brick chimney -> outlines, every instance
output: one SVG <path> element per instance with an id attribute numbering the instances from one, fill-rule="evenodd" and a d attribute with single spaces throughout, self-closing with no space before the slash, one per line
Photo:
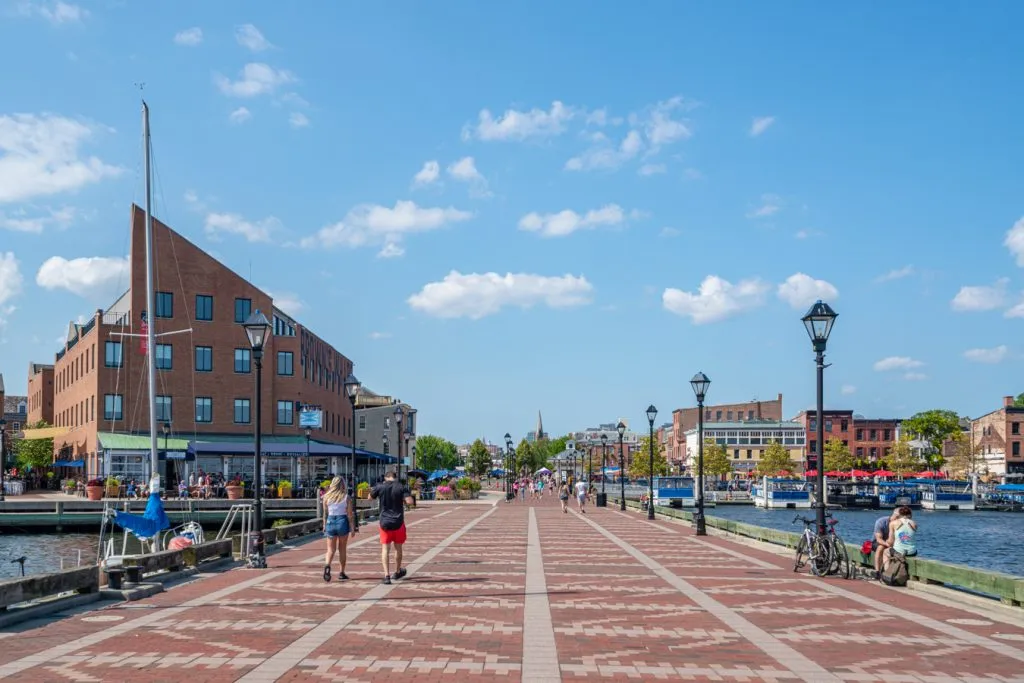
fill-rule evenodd
<path id="1" fill-rule="evenodd" d="M 1015 396 L 1005 396 L 1003 400 L 1003 408 L 1012 406 L 1015 400 Z"/>

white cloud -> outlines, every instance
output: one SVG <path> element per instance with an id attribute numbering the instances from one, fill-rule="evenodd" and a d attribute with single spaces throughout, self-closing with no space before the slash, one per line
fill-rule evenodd
<path id="1" fill-rule="evenodd" d="M 377 255 L 377 258 L 388 259 L 402 257 L 405 253 L 405 249 L 400 244 L 395 241 L 387 241 Z"/>
<path id="2" fill-rule="evenodd" d="M 1015 305 L 1009 309 L 1004 313 L 1004 317 L 1009 318 L 1020 318 L 1024 317 L 1024 301 Z"/>
<path id="3" fill-rule="evenodd" d="M 414 187 L 422 187 L 434 183 L 439 179 L 440 173 L 440 168 L 439 164 L 435 159 L 425 162 L 419 173 L 418 171 L 414 177 L 413 182 Z"/>
<path id="4" fill-rule="evenodd" d="M 205 216 L 204 229 L 207 237 L 218 242 L 223 235 L 239 235 L 243 237 L 249 242 L 269 242 L 273 233 L 282 227 L 278 219 L 271 217 L 255 222 L 248 221 L 238 214 L 230 213 L 210 213 Z"/>
<path id="5" fill-rule="evenodd" d="M 1004 244 L 1015 257 L 1018 266 L 1024 267 L 1024 217 L 1022 217 L 1007 231 Z"/>
<path id="6" fill-rule="evenodd" d="M 1009 282 L 1009 278 L 1000 278 L 991 286 L 962 286 L 951 302 L 951 308 L 955 311 L 964 312 L 990 311 L 1004 306 L 1008 303 L 1007 286 Z"/>
<path id="7" fill-rule="evenodd" d="M 569 159 L 565 164 L 565 170 L 577 171 L 606 170 L 618 168 L 622 164 L 636 157 L 644 145 L 640 134 L 635 130 L 630 130 L 618 146 L 613 146 L 602 136 L 598 145 L 585 151 L 580 155 Z"/>
<path id="8" fill-rule="evenodd" d="M 829 282 L 822 280 L 817 280 L 803 273 L 797 273 L 787 278 L 785 282 L 779 285 L 777 291 L 778 297 L 789 304 L 794 309 L 806 308 L 818 300 L 834 299 L 838 297 L 838 290 Z"/>
<path id="9" fill-rule="evenodd" d="M 289 117 L 289 125 L 294 128 L 303 128 L 309 126 L 310 122 L 308 118 L 305 114 L 298 112 L 292 112 Z"/>
<path id="10" fill-rule="evenodd" d="M 300 315 L 302 311 L 306 309 L 306 304 L 298 295 L 288 292 L 278 292 L 264 289 L 273 301 L 273 305 L 288 315 L 294 317 Z"/>
<path id="11" fill-rule="evenodd" d="M 662 174 L 666 172 L 667 168 L 665 164 L 643 164 L 638 171 L 639 174 L 643 176 L 649 176 L 657 174 Z"/>
<path id="12" fill-rule="evenodd" d="M 388 332 L 375 331 L 370 333 L 369 338 L 373 340 L 378 340 L 392 338 L 392 333 Z"/>
<path id="13" fill-rule="evenodd" d="M 83 257 L 69 260 L 57 255 L 46 260 L 39 269 L 36 276 L 36 283 L 46 289 L 56 289 L 61 288 L 84 297 L 113 294 L 110 290 L 111 286 L 127 287 L 130 268 L 128 258 L 102 257 Z"/>
<path id="14" fill-rule="evenodd" d="M 627 219 L 626 214 L 621 207 L 616 204 L 608 204 L 598 209 L 588 211 L 582 216 L 574 211 L 566 210 L 551 214 L 542 214 L 531 212 L 520 219 L 518 226 L 520 230 L 539 233 L 543 237 L 560 237 L 569 235 L 580 229 L 593 228 L 603 225 L 617 225 L 622 223 Z"/>
<path id="15" fill-rule="evenodd" d="M 89 12 L 80 6 L 59 1 L 53 4 L 27 1 L 19 3 L 17 7 L 18 12 L 25 16 L 39 16 L 56 25 L 68 23 L 76 23 L 89 16 Z"/>
<path id="16" fill-rule="evenodd" d="M 782 200 L 778 195 L 767 193 L 761 196 L 760 206 L 746 214 L 748 218 L 761 218 L 773 215 L 781 209 Z"/>
<path id="17" fill-rule="evenodd" d="M 964 356 L 967 360 L 980 363 L 993 364 L 999 363 L 1007 357 L 1009 348 L 1005 345 L 1000 345 L 993 348 L 978 348 L 970 349 L 964 352 Z"/>
<path id="18" fill-rule="evenodd" d="M 44 213 L 29 214 L 26 209 L 20 208 L 8 213 L 0 211 L 0 229 L 5 229 L 17 232 L 36 233 L 41 233 L 48 227 L 67 228 L 77 216 L 76 210 L 70 207 L 65 207 L 58 209 L 46 208 Z"/>
<path id="19" fill-rule="evenodd" d="M 239 124 L 249 120 L 251 117 L 251 113 L 249 109 L 243 106 L 236 109 L 230 113 L 229 118 L 230 123 L 235 124 Z"/>
<path id="20" fill-rule="evenodd" d="M 903 267 L 891 270 L 875 279 L 876 284 L 905 278 L 915 273 L 915 268 L 911 265 L 907 265 Z"/>
<path id="21" fill-rule="evenodd" d="M 20 271 L 19 263 L 12 252 L 5 253 L 0 253 L 0 313 L 2 313 L 9 301 L 13 299 L 21 293 L 23 282 L 23 277 Z"/>
<path id="22" fill-rule="evenodd" d="M 241 71 L 238 79 L 234 81 L 220 74 L 214 74 L 214 82 L 224 95 L 247 98 L 274 93 L 281 86 L 297 81 L 294 74 L 286 70 L 278 70 L 264 63 L 253 62 L 245 65 Z"/>
<path id="23" fill-rule="evenodd" d="M 473 157 L 467 156 L 451 164 L 447 169 L 448 174 L 457 180 L 468 182 L 485 180 L 476 167 Z"/>
<path id="24" fill-rule="evenodd" d="M 841 395 L 850 395 L 855 394 L 857 390 L 856 386 L 848 384 L 844 384 L 841 388 Z"/>
<path id="25" fill-rule="evenodd" d="M 434 317 L 479 319 L 499 312 L 503 307 L 516 307 L 527 309 L 537 305 L 545 305 L 552 308 L 565 308 L 590 304 L 593 287 L 583 276 L 568 275 L 551 277 L 525 273 L 508 273 L 503 276 L 494 272 L 465 274 L 452 270 L 442 281 L 429 283 L 419 292 L 409 297 L 408 302 L 411 307 Z"/>
<path id="26" fill-rule="evenodd" d="M 903 375 L 903 378 L 908 381 L 923 381 L 928 379 L 928 375 L 923 373 L 913 372 L 908 372 Z"/>
<path id="27" fill-rule="evenodd" d="M 39 116 L 28 114 L 15 114 L 8 116 L 0 116 L 0 204 L 20 201 L 77 190 L 83 187 L 120 174 L 122 169 L 105 163 L 97 157 L 81 157 L 78 148 L 93 135 L 94 129 L 86 124 L 67 118 L 46 114 Z"/>
<path id="28" fill-rule="evenodd" d="M 537 108 L 526 111 L 508 109 L 496 119 L 488 109 L 481 110 L 478 116 L 478 122 L 475 127 L 467 125 L 463 130 L 463 139 L 474 137 L 486 141 L 509 140 L 522 140 L 559 135 L 564 132 L 567 122 L 573 118 L 574 111 L 559 101 L 554 101 L 548 111 Z"/>
<path id="29" fill-rule="evenodd" d="M 253 24 L 245 24 L 237 27 L 235 31 L 235 37 L 238 44 L 254 52 L 258 52 L 266 50 L 273 46 Z"/>
<path id="30" fill-rule="evenodd" d="M 757 278 L 743 280 L 735 285 L 715 275 L 708 275 L 702 282 L 696 294 L 673 288 L 666 288 L 662 295 L 663 306 L 667 310 L 678 315 L 690 317 L 694 325 L 719 321 L 761 305 L 770 286 Z"/>
<path id="31" fill-rule="evenodd" d="M 771 116 L 767 116 L 765 117 L 755 117 L 752 122 L 749 132 L 750 137 L 755 137 L 759 136 L 775 123 L 775 117 Z"/>
<path id="32" fill-rule="evenodd" d="M 876 371 L 882 372 L 894 370 L 902 370 L 922 367 L 924 363 L 909 357 L 895 356 L 891 356 L 882 359 L 874 363 L 873 368 Z"/>
<path id="33" fill-rule="evenodd" d="M 175 34 L 174 38 L 174 42 L 179 45 L 186 46 L 195 46 L 200 44 L 203 40 L 203 33 L 201 27 L 193 27 L 181 31 Z"/>
<path id="34" fill-rule="evenodd" d="M 453 223 L 463 222 L 472 218 L 473 214 L 453 208 L 423 208 L 408 200 L 396 202 L 393 208 L 370 204 L 359 205 L 351 210 L 342 221 L 323 228 L 316 233 L 301 240 L 301 246 L 308 248 L 328 248 L 339 246 L 354 248 L 365 246 L 384 245 L 386 251 L 394 252 L 405 237 L 410 234 L 435 230 Z M 382 257 L 401 254 L 381 252 Z"/>
<path id="35" fill-rule="evenodd" d="M 693 105 L 685 100 L 679 95 L 668 100 L 659 102 L 648 110 L 645 114 L 633 114 L 630 118 L 634 124 L 642 124 L 644 133 L 654 153 L 662 146 L 689 138 L 693 135 L 686 122 L 674 119 L 672 114 L 681 109 L 690 109 Z"/>

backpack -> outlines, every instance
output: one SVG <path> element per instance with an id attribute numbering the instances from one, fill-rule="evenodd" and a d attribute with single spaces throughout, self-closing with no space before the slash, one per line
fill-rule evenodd
<path id="1" fill-rule="evenodd" d="M 906 556 L 902 553 L 891 551 L 886 555 L 884 565 L 881 574 L 881 581 L 888 586 L 902 587 L 907 585 L 909 578 L 909 571 Z"/>

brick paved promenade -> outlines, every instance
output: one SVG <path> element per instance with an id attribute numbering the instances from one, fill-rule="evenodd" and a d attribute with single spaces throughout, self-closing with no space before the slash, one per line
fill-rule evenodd
<path id="1" fill-rule="evenodd" d="M 523 505 L 437 504 L 411 512 L 407 560 L 411 576 L 390 586 L 381 585 L 376 527 L 366 527 L 352 551 L 348 583 L 321 581 L 321 540 L 272 555 L 268 571 L 232 570 L 183 584 L 152 598 L 0 631 L 0 679 L 15 681 L 338 681 L 498 681 L 647 680 L 734 681 L 1024 682 L 1024 622 L 1000 609 L 972 610 L 866 582 L 815 579 L 792 573 L 788 559 L 716 537 L 695 538 L 689 528 L 668 520 L 651 523 L 637 513 L 591 508 L 588 515 L 562 514 L 553 500 Z"/>

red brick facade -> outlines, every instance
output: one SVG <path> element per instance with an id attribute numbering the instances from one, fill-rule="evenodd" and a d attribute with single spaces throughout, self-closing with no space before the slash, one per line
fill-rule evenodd
<path id="1" fill-rule="evenodd" d="M 52 425 L 54 418 L 54 366 L 31 363 L 29 368 L 28 385 L 28 422 L 33 425 L 41 420 Z"/>
<path id="2" fill-rule="evenodd" d="M 855 416 L 853 410 L 824 410 L 823 414 L 824 428 L 824 440 L 838 439 L 846 445 L 856 460 L 862 460 L 869 463 L 875 463 L 885 458 L 898 438 L 900 419 L 871 419 Z M 817 439 L 816 411 L 803 411 L 792 419 L 803 425 L 806 431 L 807 455 L 807 466 L 810 470 L 816 467 Z"/>
<path id="3" fill-rule="evenodd" d="M 782 408 L 783 396 L 780 392 L 776 399 L 764 401 L 757 400 L 741 403 L 709 405 L 704 406 L 704 420 L 706 425 L 718 422 L 742 422 L 758 420 L 782 421 Z M 697 406 L 673 410 L 672 447 L 667 450 L 666 455 L 670 462 L 684 462 L 686 458 L 686 432 L 698 426 L 698 408 Z"/>

